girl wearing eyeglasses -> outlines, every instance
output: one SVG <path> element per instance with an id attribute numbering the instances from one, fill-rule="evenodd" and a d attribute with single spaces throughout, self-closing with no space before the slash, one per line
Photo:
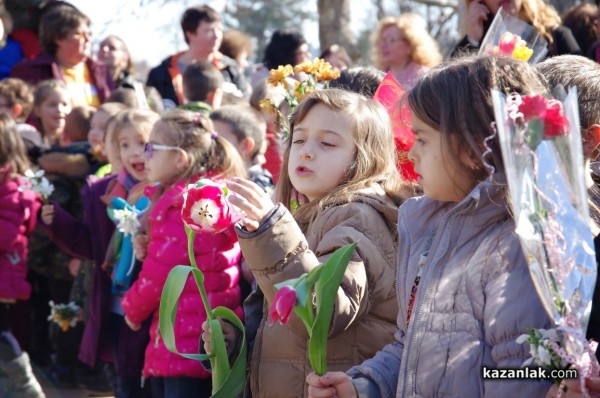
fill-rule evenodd
<path id="1" fill-rule="evenodd" d="M 181 215 L 183 195 L 187 185 L 203 177 L 215 180 L 245 175 L 243 162 L 237 151 L 230 143 L 215 132 L 212 122 L 203 115 L 185 110 L 176 109 L 164 114 L 155 125 L 145 146 L 145 170 L 147 179 L 154 184 L 145 193 L 153 202 L 148 214 L 148 235 L 137 237 L 135 243 L 136 256 L 144 261 L 139 277 L 125 295 L 122 304 L 128 325 L 135 331 L 144 319 L 152 316 L 152 324 L 150 328 L 150 341 L 146 349 L 143 377 L 149 378 L 153 396 L 162 397 L 199 397 L 211 395 L 211 375 L 197 362 L 167 351 L 158 329 L 160 298 L 164 283 L 170 270 L 177 265 L 189 264 L 186 235 Z M 194 250 L 198 266 L 205 274 L 205 284 L 212 307 L 220 305 L 228 307 L 241 316 L 242 312 L 240 295 L 238 263 L 241 253 L 233 225 L 227 232 L 216 235 L 199 233 L 195 240 Z M 202 330 L 201 326 L 206 316 L 193 278 L 188 280 L 181 297 L 176 319 L 175 333 L 179 352 L 197 353 Z"/>

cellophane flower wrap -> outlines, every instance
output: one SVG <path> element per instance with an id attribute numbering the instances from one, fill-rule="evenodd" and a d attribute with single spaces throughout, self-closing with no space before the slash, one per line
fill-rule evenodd
<path id="1" fill-rule="evenodd" d="M 25 184 L 19 187 L 20 190 L 31 190 L 38 194 L 44 204 L 48 203 L 50 195 L 54 192 L 54 187 L 45 176 L 45 171 L 41 169 L 37 171 L 27 170 L 24 176 Z"/>
<path id="2" fill-rule="evenodd" d="M 225 307 L 211 308 L 204 284 L 204 275 L 196 263 L 194 252 L 194 240 L 197 232 L 217 234 L 229 229 L 241 216 L 231 210 L 226 199 L 228 192 L 226 187 L 207 179 L 201 179 L 194 184 L 189 185 L 185 194 L 181 215 L 184 223 L 188 241 L 188 253 L 191 265 L 178 265 L 171 270 L 165 283 L 161 297 L 159 312 L 159 328 L 166 348 L 186 358 L 201 361 L 210 360 L 212 375 L 212 397 L 229 398 L 237 396 L 243 391 L 246 377 L 246 343 L 244 325 L 234 312 Z M 176 346 L 174 328 L 178 302 L 191 272 L 197 285 L 211 329 L 211 354 L 194 354 L 180 353 Z M 231 354 L 236 358 L 231 367 L 219 318 L 223 319 L 238 328 L 242 335 L 239 352 Z M 199 345 L 203 343 L 200 338 Z"/>
<path id="3" fill-rule="evenodd" d="M 559 367 L 567 363 L 577 369 L 583 390 L 585 377 L 598 375 L 598 364 L 594 356 L 595 346 L 585 339 L 596 278 L 596 265 L 585 181 L 585 175 L 576 91 L 571 88 L 561 101 L 546 98 L 540 95 L 521 96 L 517 94 L 505 95 L 498 91 L 492 91 L 497 129 L 499 136 L 510 195 L 510 202 L 516 225 L 516 231 L 529 266 L 530 273 L 543 306 L 557 327 L 552 331 L 529 331 L 529 338 L 521 337 L 519 342 L 530 342 L 532 354 L 536 365 L 549 365 L 549 355 L 540 355 L 540 346 L 552 356 L 552 366 Z"/>
<path id="4" fill-rule="evenodd" d="M 336 250 L 325 263 L 318 265 L 300 277 L 282 282 L 275 285 L 276 293 L 269 307 L 269 316 L 271 326 L 278 321 L 284 325 L 288 323 L 293 311 L 303 322 L 309 334 L 308 351 L 309 361 L 316 374 L 323 375 L 327 372 L 327 341 L 337 292 L 348 264 L 355 249 L 356 243 L 351 243 Z"/>
<path id="5" fill-rule="evenodd" d="M 534 64 L 538 62 L 544 58 L 548 51 L 548 43 L 534 27 L 500 9 L 497 13 L 480 46 L 479 54 L 499 56 L 507 56 Z"/>
<path id="6" fill-rule="evenodd" d="M 295 66 L 289 65 L 281 65 L 276 69 L 270 70 L 270 75 L 267 83 L 274 87 L 283 89 L 283 99 L 289 107 L 291 113 L 306 96 L 312 92 L 320 88 L 328 88 L 331 80 L 336 79 L 340 76 L 340 72 L 332 68 L 331 64 L 320 58 L 314 58 L 314 61 L 306 61 Z M 287 121 L 280 109 L 278 103 L 271 98 L 266 98 L 260 102 L 261 108 L 278 117 L 276 123 L 280 129 L 280 133 L 283 139 L 287 139 L 290 133 Z M 298 81 L 287 78 L 295 74 L 301 76 L 302 80 Z"/>

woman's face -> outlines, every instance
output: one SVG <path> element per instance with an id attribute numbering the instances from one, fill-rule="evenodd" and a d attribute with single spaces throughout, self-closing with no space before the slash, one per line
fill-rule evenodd
<path id="1" fill-rule="evenodd" d="M 86 24 L 82 24 L 76 29 L 74 29 L 67 34 L 64 38 L 56 40 L 57 48 L 57 52 L 56 54 L 58 59 L 70 64 L 65 66 L 70 66 L 78 64 L 82 62 L 90 56 L 91 52 L 91 37 L 89 28 Z"/>
<path id="2" fill-rule="evenodd" d="M 480 0 L 490 11 L 494 16 L 501 7 L 510 14 L 515 16 L 518 15 L 522 6 L 523 0 Z"/>
<path id="3" fill-rule="evenodd" d="M 305 43 L 296 49 L 295 54 L 296 65 L 297 65 L 305 61 L 310 61 L 311 59 L 311 54 L 309 50 L 308 44 Z"/>
<path id="4" fill-rule="evenodd" d="M 98 53 L 98 59 L 107 65 L 109 68 L 114 69 L 122 70 L 126 68 L 129 60 L 128 54 L 122 42 L 115 38 L 109 37 L 100 42 Z"/>
<path id="5" fill-rule="evenodd" d="M 381 60 L 385 69 L 388 69 L 394 66 L 398 65 L 402 66 L 406 64 L 410 58 L 412 52 L 412 48 L 406 39 L 402 35 L 401 31 L 395 26 L 388 26 L 383 31 L 379 43 L 379 49 L 381 56 Z"/>

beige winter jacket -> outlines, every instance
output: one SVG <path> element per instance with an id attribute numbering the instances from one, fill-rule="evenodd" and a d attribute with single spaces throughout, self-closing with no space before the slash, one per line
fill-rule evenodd
<path id="1" fill-rule="evenodd" d="M 306 375 L 311 372 L 307 351 L 308 336 L 302 321 L 294 315 L 285 327 L 279 323 L 269 327 L 267 316 L 269 304 L 275 295 L 274 284 L 297 277 L 323 262 L 338 248 L 352 242 L 359 242 L 347 269 L 335 305 L 328 344 L 328 370 L 344 371 L 370 357 L 393 339 L 398 308 L 395 292 L 396 253 L 397 247 L 396 233 L 397 207 L 378 185 L 357 194 L 348 202 L 329 207 L 303 231 L 281 203 L 257 231 L 250 233 L 238 230 L 239 240 L 245 257 L 265 297 L 262 319 L 252 354 L 249 377 L 253 397 L 307 397 Z"/>

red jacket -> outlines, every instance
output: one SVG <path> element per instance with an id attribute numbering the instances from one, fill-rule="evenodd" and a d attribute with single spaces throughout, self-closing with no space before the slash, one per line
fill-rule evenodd
<path id="1" fill-rule="evenodd" d="M 164 284 L 171 269 L 177 265 L 189 265 L 186 234 L 181 216 L 181 210 L 183 203 L 183 193 L 187 185 L 183 180 L 168 189 L 153 203 L 148 220 L 149 229 L 147 255 L 138 278 L 121 301 L 126 316 L 134 323 L 140 323 L 148 317 L 153 316 L 152 325 L 150 329 L 150 341 L 145 352 L 144 376 L 167 377 L 183 377 L 210 378 L 210 374 L 199 362 L 184 358 L 167 350 L 158 330 L 158 312 L 160 299 Z M 212 308 L 222 306 L 230 308 L 241 318 L 242 314 L 240 293 L 238 264 L 241 252 L 232 224 L 230 229 L 217 235 L 205 234 L 197 234 L 194 245 L 195 258 L 198 266 L 205 276 L 205 287 Z M 175 333 L 177 345 L 180 352 L 191 353 L 198 353 L 201 334 L 201 326 L 206 316 L 198 289 L 191 274 L 181 295 L 176 316 Z M 156 186 L 146 188 L 146 195 L 151 198 L 156 190 Z"/>
<path id="2" fill-rule="evenodd" d="M 27 253 L 28 237 L 35 227 L 37 214 L 40 204 L 37 195 L 32 191 L 27 190 L 21 191 L 17 188 L 25 182 L 19 177 L 13 177 L 0 184 L 0 298 L 26 300 L 30 298 L 31 287 L 26 280 L 27 272 Z M 0 182 L 4 178 L 0 174 Z"/>

